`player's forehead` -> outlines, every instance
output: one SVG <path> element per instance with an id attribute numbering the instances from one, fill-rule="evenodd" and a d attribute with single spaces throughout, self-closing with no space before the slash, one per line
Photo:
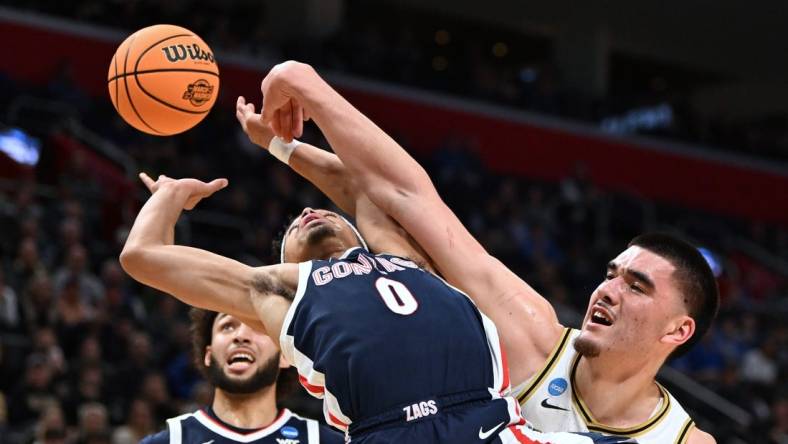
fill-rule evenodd
<path id="1" fill-rule="evenodd" d="M 669 261 L 663 257 L 651 251 L 638 246 L 630 246 L 618 255 L 608 263 L 608 267 L 635 271 L 642 273 L 649 277 L 654 281 L 659 280 L 671 279 L 675 270 L 675 266 Z"/>

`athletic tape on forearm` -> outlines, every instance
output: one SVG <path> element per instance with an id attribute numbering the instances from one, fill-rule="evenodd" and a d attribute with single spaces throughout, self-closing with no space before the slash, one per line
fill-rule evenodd
<path id="1" fill-rule="evenodd" d="M 285 164 L 289 164 L 289 160 L 293 152 L 297 146 L 302 143 L 296 139 L 289 143 L 285 143 L 280 137 L 274 136 L 269 145 L 269 151 L 272 155 Z"/>

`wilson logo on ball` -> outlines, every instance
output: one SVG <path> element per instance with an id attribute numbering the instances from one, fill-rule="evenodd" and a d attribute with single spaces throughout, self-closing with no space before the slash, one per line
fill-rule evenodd
<path id="1" fill-rule="evenodd" d="M 212 53 L 207 51 L 202 50 L 198 44 L 195 43 L 189 46 L 181 44 L 168 46 L 161 48 L 165 55 L 167 60 L 174 63 L 182 60 L 186 60 L 187 56 L 192 60 L 204 60 L 213 63 L 214 61 L 214 57 Z"/>
<path id="2" fill-rule="evenodd" d="M 214 87 L 207 82 L 206 80 L 200 79 L 191 84 L 188 85 L 186 90 L 183 95 L 183 99 L 189 100 L 192 105 L 196 106 L 200 106 L 209 101 L 213 93 Z"/>

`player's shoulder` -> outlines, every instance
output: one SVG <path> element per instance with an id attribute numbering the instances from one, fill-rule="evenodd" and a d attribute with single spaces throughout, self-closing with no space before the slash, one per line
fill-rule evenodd
<path id="1" fill-rule="evenodd" d="M 155 434 L 149 435 L 143 438 L 140 442 L 140 444 L 166 444 L 170 442 L 169 429 L 164 430 L 159 432 Z"/>
<path id="2" fill-rule="evenodd" d="M 689 435 L 687 440 L 687 444 L 716 444 L 716 441 L 712 435 L 697 428 L 693 428 Z"/>

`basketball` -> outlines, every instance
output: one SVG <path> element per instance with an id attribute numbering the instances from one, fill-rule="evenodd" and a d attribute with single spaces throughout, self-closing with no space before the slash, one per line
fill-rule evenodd
<path id="1" fill-rule="evenodd" d="M 139 130 L 154 135 L 164 136 L 177 134 L 192 128 L 206 116 L 214 104 L 219 91 L 219 75 L 218 66 L 211 50 L 201 38 L 189 30 L 178 26 L 161 24 L 144 28 L 132 34 L 118 47 L 111 61 L 108 72 L 108 91 L 115 109 L 127 123 Z"/>

